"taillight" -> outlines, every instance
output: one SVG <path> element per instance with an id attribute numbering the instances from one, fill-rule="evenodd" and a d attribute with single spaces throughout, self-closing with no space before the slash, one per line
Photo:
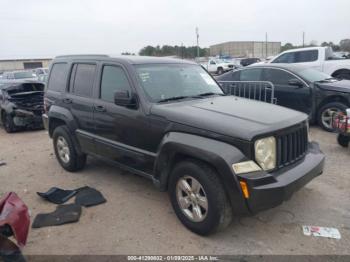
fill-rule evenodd
<path id="1" fill-rule="evenodd" d="M 44 113 L 48 113 L 49 109 L 48 100 L 45 96 L 44 98 Z"/>

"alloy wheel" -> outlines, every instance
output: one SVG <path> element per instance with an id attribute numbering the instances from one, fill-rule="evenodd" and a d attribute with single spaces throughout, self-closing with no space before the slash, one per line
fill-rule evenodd
<path id="1" fill-rule="evenodd" d="M 58 154 L 61 161 L 65 163 L 65 164 L 69 163 L 70 159 L 70 152 L 68 144 L 65 138 L 61 136 L 60 135 L 57 139 L 56 145 Z"/>
<path id="2" fill-rule="evenodd" d="M 338 108 L 332 107 L 333 108 L 328 108 L 322 112 L 321 118 L 323 126 L 325 126 L 327 128 L 332 129 L 332 118 L 333 114 L 339 113 L 342 111 Z"/>
<path id="3" fill-rule="evenodd" d="M 192 222 L 199 222 L 203 221 L 206 217 L 208 212 L 208 200 L 205 192 L 202 185 L 194 178 L 187 175 L 179 179 L 176 186 L 176 193 L 177 201 L 183 214 Z"/>

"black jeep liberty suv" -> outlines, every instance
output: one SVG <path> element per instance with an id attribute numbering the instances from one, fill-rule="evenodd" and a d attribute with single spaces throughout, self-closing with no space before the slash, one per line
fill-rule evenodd
<path id="1" fill-rule="evenodd" d="M 228 225 L 233 215 L 246 215 L 277 206 L 312 179 L 322 173 L 325 157 L 316 143 L 308 141 L 308 120 L 306 114 L 266 103 L 225 95 L 216 81 L 200 66 L 194 63 L 182 60 L 133 56 L 116 58 L 103 55 L 74 55 L 56 57 L 53 61 L 50 70 L 47 89 L 44 98 L 45 112 L 43 116 L 44 124 L 53 140 L 56 157 L 63 168 L 69 171 L 78 171 L 84 167 L 87 155 L 98 157 L 131 172 L 151 179 L 160 190 L 169 192 L 171 202 L 177 216 L 186 227 L 199 234 L 206 235 Z"/>

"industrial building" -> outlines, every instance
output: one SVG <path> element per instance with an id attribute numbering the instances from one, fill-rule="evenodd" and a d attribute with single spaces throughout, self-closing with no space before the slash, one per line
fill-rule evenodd
<path id="1" fill-rule="evenodd" d="M 250 57 L 265 58 L 270 56 L 274 56 L 280 53 L 281 49 L 281 42 L 275 42 L 253 41 L 232 41 L 223 43 L 210 46 L 210 56 L 218 56 L 245 57 Z"/>
<path id="2" fill-rule="evenodd" d="M 14 59 L 8 58 L 4 59 L 0 58 L 0 73 L 6 71 L 22 70 L 27 69 L 32 69 L 42 67 L 48 67 L 50 63 L 53 60 L 50 58 L 37 58 L 29 59 L 31 58 L 19 59 Z"/>

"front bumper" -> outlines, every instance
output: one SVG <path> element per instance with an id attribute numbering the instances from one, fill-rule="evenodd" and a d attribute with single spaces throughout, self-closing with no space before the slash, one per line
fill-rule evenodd
<path id="1" fill-rule="evenodd" d="M 240 180 L 244 181 L 248 184 L 249 194 L 249 198 L 246 199 L 249 210 L 254 213 L 277 206 L 291 197 L 294 192 L 298 190 L 318 175 L 322 174 L 325 160 L 325 156 L 320 149 L 318 143 L 313 142 L 309 144 L 309 150 L 303 159 L 287 167 L 271 173 L 253 173 L 241 175 L 238 176 Z"/>
<path id="2" fill-rule="evenodd" d="M 13 121 L 16 127 L 42 127 L 43 125 L 42 121 L 41 116 L 36 114 L 33 112 L 25 110 L 19 109 L 15 109 L 13 115 Z"/>

